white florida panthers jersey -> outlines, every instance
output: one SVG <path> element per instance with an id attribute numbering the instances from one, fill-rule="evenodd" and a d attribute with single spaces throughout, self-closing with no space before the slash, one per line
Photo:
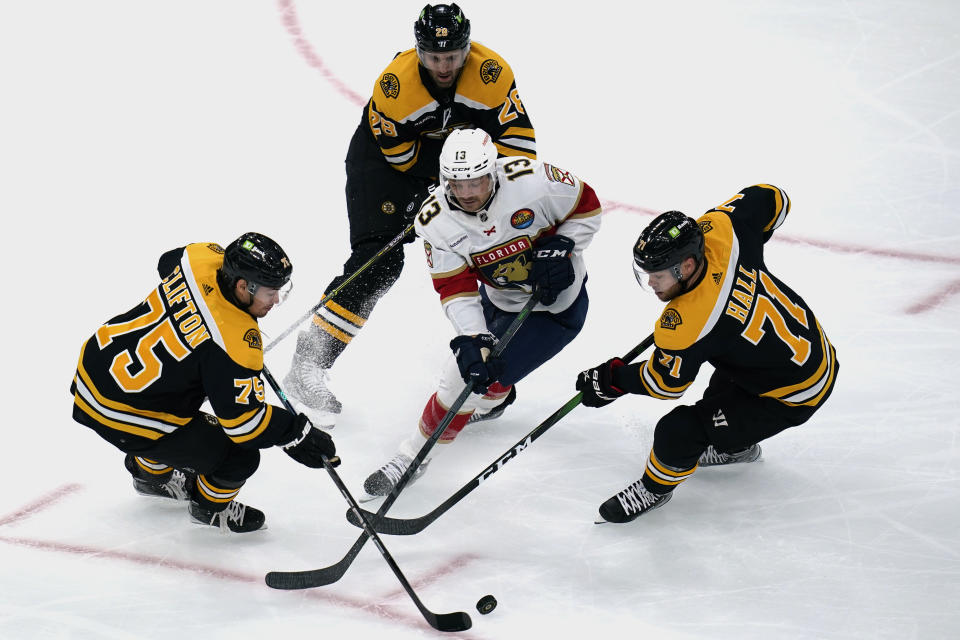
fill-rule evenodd
<path id="1" fill-rule="evenodd" d="M 423 239 L 428 267 L 445 313 L 460 335 L 481 333 L 487 331 L 480 302 L 478 286 L 483 286 L 491 302 L 505 311 L 519 312 L 529 298 L 532 288 L 527 282 L 534 242 L 557 233 L 576 242 L 572 258 L 576 279 L 550 306 L 536 305 L 535 311 L 561 312 L 571 305 L 580 292 L 586 273 L 582 255 L 600 225 L 601 206 L 592 188 L 571 173 L 549 164 L 523 157 L 504 157 L 497 160 L 498 188 L 487 209 L 476 213 L 467 213 L 450 205 L 440 188 L 434 189 L 419 210 L 415 224 L 417 234 Z"/>

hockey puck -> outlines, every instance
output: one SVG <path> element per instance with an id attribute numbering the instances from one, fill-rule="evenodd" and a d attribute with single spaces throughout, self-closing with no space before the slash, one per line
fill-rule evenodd
<path id="1" fill-rule="evenodd" d="M 477 601 L 476 607 L 479 613 L 483 615 L 489 614 L 491 612 L 497 607 L 497 601 L 493 595 L 486 595 Z"/>

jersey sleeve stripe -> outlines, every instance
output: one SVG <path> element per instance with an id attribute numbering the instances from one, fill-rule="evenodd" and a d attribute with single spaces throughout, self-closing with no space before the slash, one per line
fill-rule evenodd
<path id="1" fill-rule="evenodd" d="M 536 159 L 536 143 L 518 138 L 502 138 L 494 142 L 499 154 L 506 156 L 524 156 L 532 159 Z"/>
<path id="2" fill-rule="evenodd" d="M 790 208 L 790 202 L 785 192 L 779 188 L 775 186 L 767 184 L 760 184 L 756 186 L 773 191 L 775 200 L 775 208 L 772 220 L 764 227 L 763 231 L 766 232 L 777 229 L 783 223 L 789 212 Z"/>
<path id="3" fill-rule="evenodd" d="M 236 421 L 225 421 L 221 419 L 221 423 L 226 434 L 235 442 L 239 443 L 246 442 L 255 438 L 265 431 L 269 423 L 272 416 L 272 405 L 263 405 L 259 409 L 254 411 L 252 416 L 247 421 L 229 429 L 227 425 Z M 243 416 L 250 416 L 249 412 Z"/>
<path id="4" fill-rule="evenodd" d="M 659 374 L 652 369 L 652 360 L 648 360 L 641 370 L 641 379 L 649 394 L 654 397 L 661 399 L 680 398 L 692 382 L 677 388 L 673 388 L 664 384 Z"/>

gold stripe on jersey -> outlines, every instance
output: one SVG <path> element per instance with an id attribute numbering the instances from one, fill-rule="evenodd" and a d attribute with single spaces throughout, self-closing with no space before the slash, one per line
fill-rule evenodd
<path id="1" fill-rule="evenodd" d="M 233 419 L 228 420 L 221 417 L 219 421 L 225 433 L 236 443 L 243 443 L 258 437 L 266 430 L 272 416 L 272 405 L 264 404 Z"/>
<path id="2" fill-rule="evenodd" d="M 441 305 L 445 305 L 450 302 L 458 298 L 475 297 L 479 297 L 479 292 L 475 290 L 476 291 L 461 292 L 450 295 L 441 299 Z"/>
<path id="3" fill-rule="evenodd" d="M 790 208 L 790 201 L 786 193 L 778 187 L 767 184 L 758 184 L 757 187 L 770 190 L 774 193 L 775 203 L 773 216 L 770 222 L 764 226 L 763 230 L 765 233 L 776 229 L 782 224 L 789 212 Z"/>
<path id="4" fill-rule="evenodd" d="M 146 438 L 152 440 L 156 440 L 166 434 L 144 428 L 138 427 L 125 423 L 116 421 L 106 417 L 90 406 L 79 393 L 79 384 L 77 393 L 74 399 L 75 405 L 88 415 L 99 423 L 109 428 Z"/>
<path id="5" fill-rule="evenodd" d="M 419 141 L 407 141 L 392 147 L 382 147 L 381 150 L 386 161 L 397 170 L 404 171 L 415 165 L 419 157 L 420 146 Z"/>
<path id="6" fill-rule="evenodd" d="M 314 314 L 313 322 L 316 326 L 338 340 L 347 344 L 351 342 L 353 336 L 335 326 L 326 320 Z"/>
<path id="7" fill-rule="evenodd" d="M 673 399 L 681 397 L 686 390 L 691 385 L 693 381 L 687 383 L 678 387 L 672 387 L 666 384 L 661 376 L 654 368 L 653 364 L 654 360 L 651 357 L 640 370 L 640 374 L 641 380 L 647 392 L 653 397 L 660 399 Z"/>
<path id="8" fill-rule="evenodd" d="M 165 412 L 140 409 L 124 403 L 109 399 L 98 390 L 86 370 L 83 363 L 88 341 L 82 348 L 75 378 L 76 388 L 75 399 L 88 415 L 105 425 L 115 429 L 123 421 L 130 423 L 123 430 L 153 439 L 172 432 L 189 422 L 193 417 L 181 417 Z M 81 397 L 85 402 L 81 406 Z M 145 429 L 147 433 L 139 433 Z"/>
<path id="9" fill-rule="evenodd" d="M 224 503 L 229 502 L 234 499 L 239 492 L 240 488 L 230 489 L 225 489 L 217 487 L 210 483 L 208 477 L 204 475 L 199 475 L 197 481 L 197 488 L 205 499 L 211 502 L 218 503 Z"/>
<path id="10" fill-rule="evenodd" d="M 365 324 L 367 319 L 354 313 L 333 301 L 328 301 L 324 306 L 337 315 L 345 319 L 351 323 L 361 327 Z"/>
<path id="11" fill-rule="evenodd" d="M 736 276 L 735 270 L 739 257 L 739 244 L 729 217 L 721 212 L 710 212 L 698 218 L 698 225 L 710 227 L 705 236 L 706 273 L 698 285 L 670 303 L 659 319 L 654 330 L 655 344 L 662 349 L 672 351 L 681 351 L 690 347 L 713 329 L 726 307 L 726 302 Z"/>
<path id="12" fill-rule="evenodd" d="M 696 471 L 698 465 L 686 470 L 681 470 L 662 464 L 657 458 L 653 451 L 651 450 L 646 468 L 646 475 L 651 479 L 658 484 L 671 487 L 675 487 L 685 480 Z"/>
<path id="13" fill-rule="evenodd" d="M 819 403 L 832 386 L 836 371 L 835 350 L 817 321 L 817 329 L 819 334 L 822 354 L 822 359 L 816 371 L 807 379 L 799 383 L 783 387 L 761 394 L 761 396 L 774 398 L 789 406 L 798 406 L 802 405 L 815 406 Z"/>
<path id="14" fill-rule="evenodd" d="M 503 156 L 521 156 L 536 160 L 536 150 L 532 151 L 524 148 L 519 141 L 511 139 L 502 138 L 493 142 L 499 154 Z"/>
<path id="15" fill-rule="evenodd" d="M 254 318 L 225 299 L 220 293 L 215 274 L 223 261 L 223 250 L 219 246 L 206 243 L 193 243 L 185 248 L 181 264 L 186 283 L 212 337 L 234 362 L 248 369 L 260 371 L 263 367 L 262 339 L 257 322 Z"/>

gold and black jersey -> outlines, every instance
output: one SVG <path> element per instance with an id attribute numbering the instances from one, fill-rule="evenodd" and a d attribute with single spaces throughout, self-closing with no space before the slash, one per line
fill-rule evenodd
<path id="1" fill-rule="evenodd" d="M 260 377 L 263 366 L 262 338 L 256 320 L 224 298 L 215 277 L 223 261 L 223 249 L 215 243 L 198 243 L 164 253 L 157 266 L 161 281 L 140 304 L 104 323 L 83 346 L 72 388 L 76 407 L 102 426 L 121 432 L 126 440 L 142 439 L 146 443 L 173 433 L 194 419 L 206 397 L 226 434 L 238 444 L 262 449 L 288 437 L 294 417 L 283 409 L 265 403 L 264 385 Z"/>
<path id="2" fill-rule="evenodd" d="M 512 69 L 497 53 L 477 42 L 472 42 L 465 64 L 453 88 L 441 90 L 435 86 L 426 70 L 420 65 L 416 50 L 412 49 L 399 53 L 380 76 L 365 109 L 365 124 L 388 164 L 396 170 L 421 177 L 436 179 L 440 152 L 444 141 L 451 131 L 460 128 L 478 127 L 490 134 L 501 155 L 536 157 L 534 129 L 519 96 Z"/>
<path id="3" fill-rule="evenodd" d="M 758 396 L 771 397 L 784 404 L 816 407 L 832 388 L 837 368 L 836 352 L 809 306 L 801 297 L 772 273 L 764 261 L 764 244 L 789 214 L 790 203 L 785 192 L 775 186 L 762 184 L 748 187 L 697 219 L 705 238 L 706 268 L 699 281 L 690 290 L 670 301 L 655 325 L 654 335 L 656 348 L 650 360 L 628 367 L 617 375 L 631 391 L 662 399 L 679 398 L 693 382 L 702 364 L 707 362 L 743 389 Z"/>

